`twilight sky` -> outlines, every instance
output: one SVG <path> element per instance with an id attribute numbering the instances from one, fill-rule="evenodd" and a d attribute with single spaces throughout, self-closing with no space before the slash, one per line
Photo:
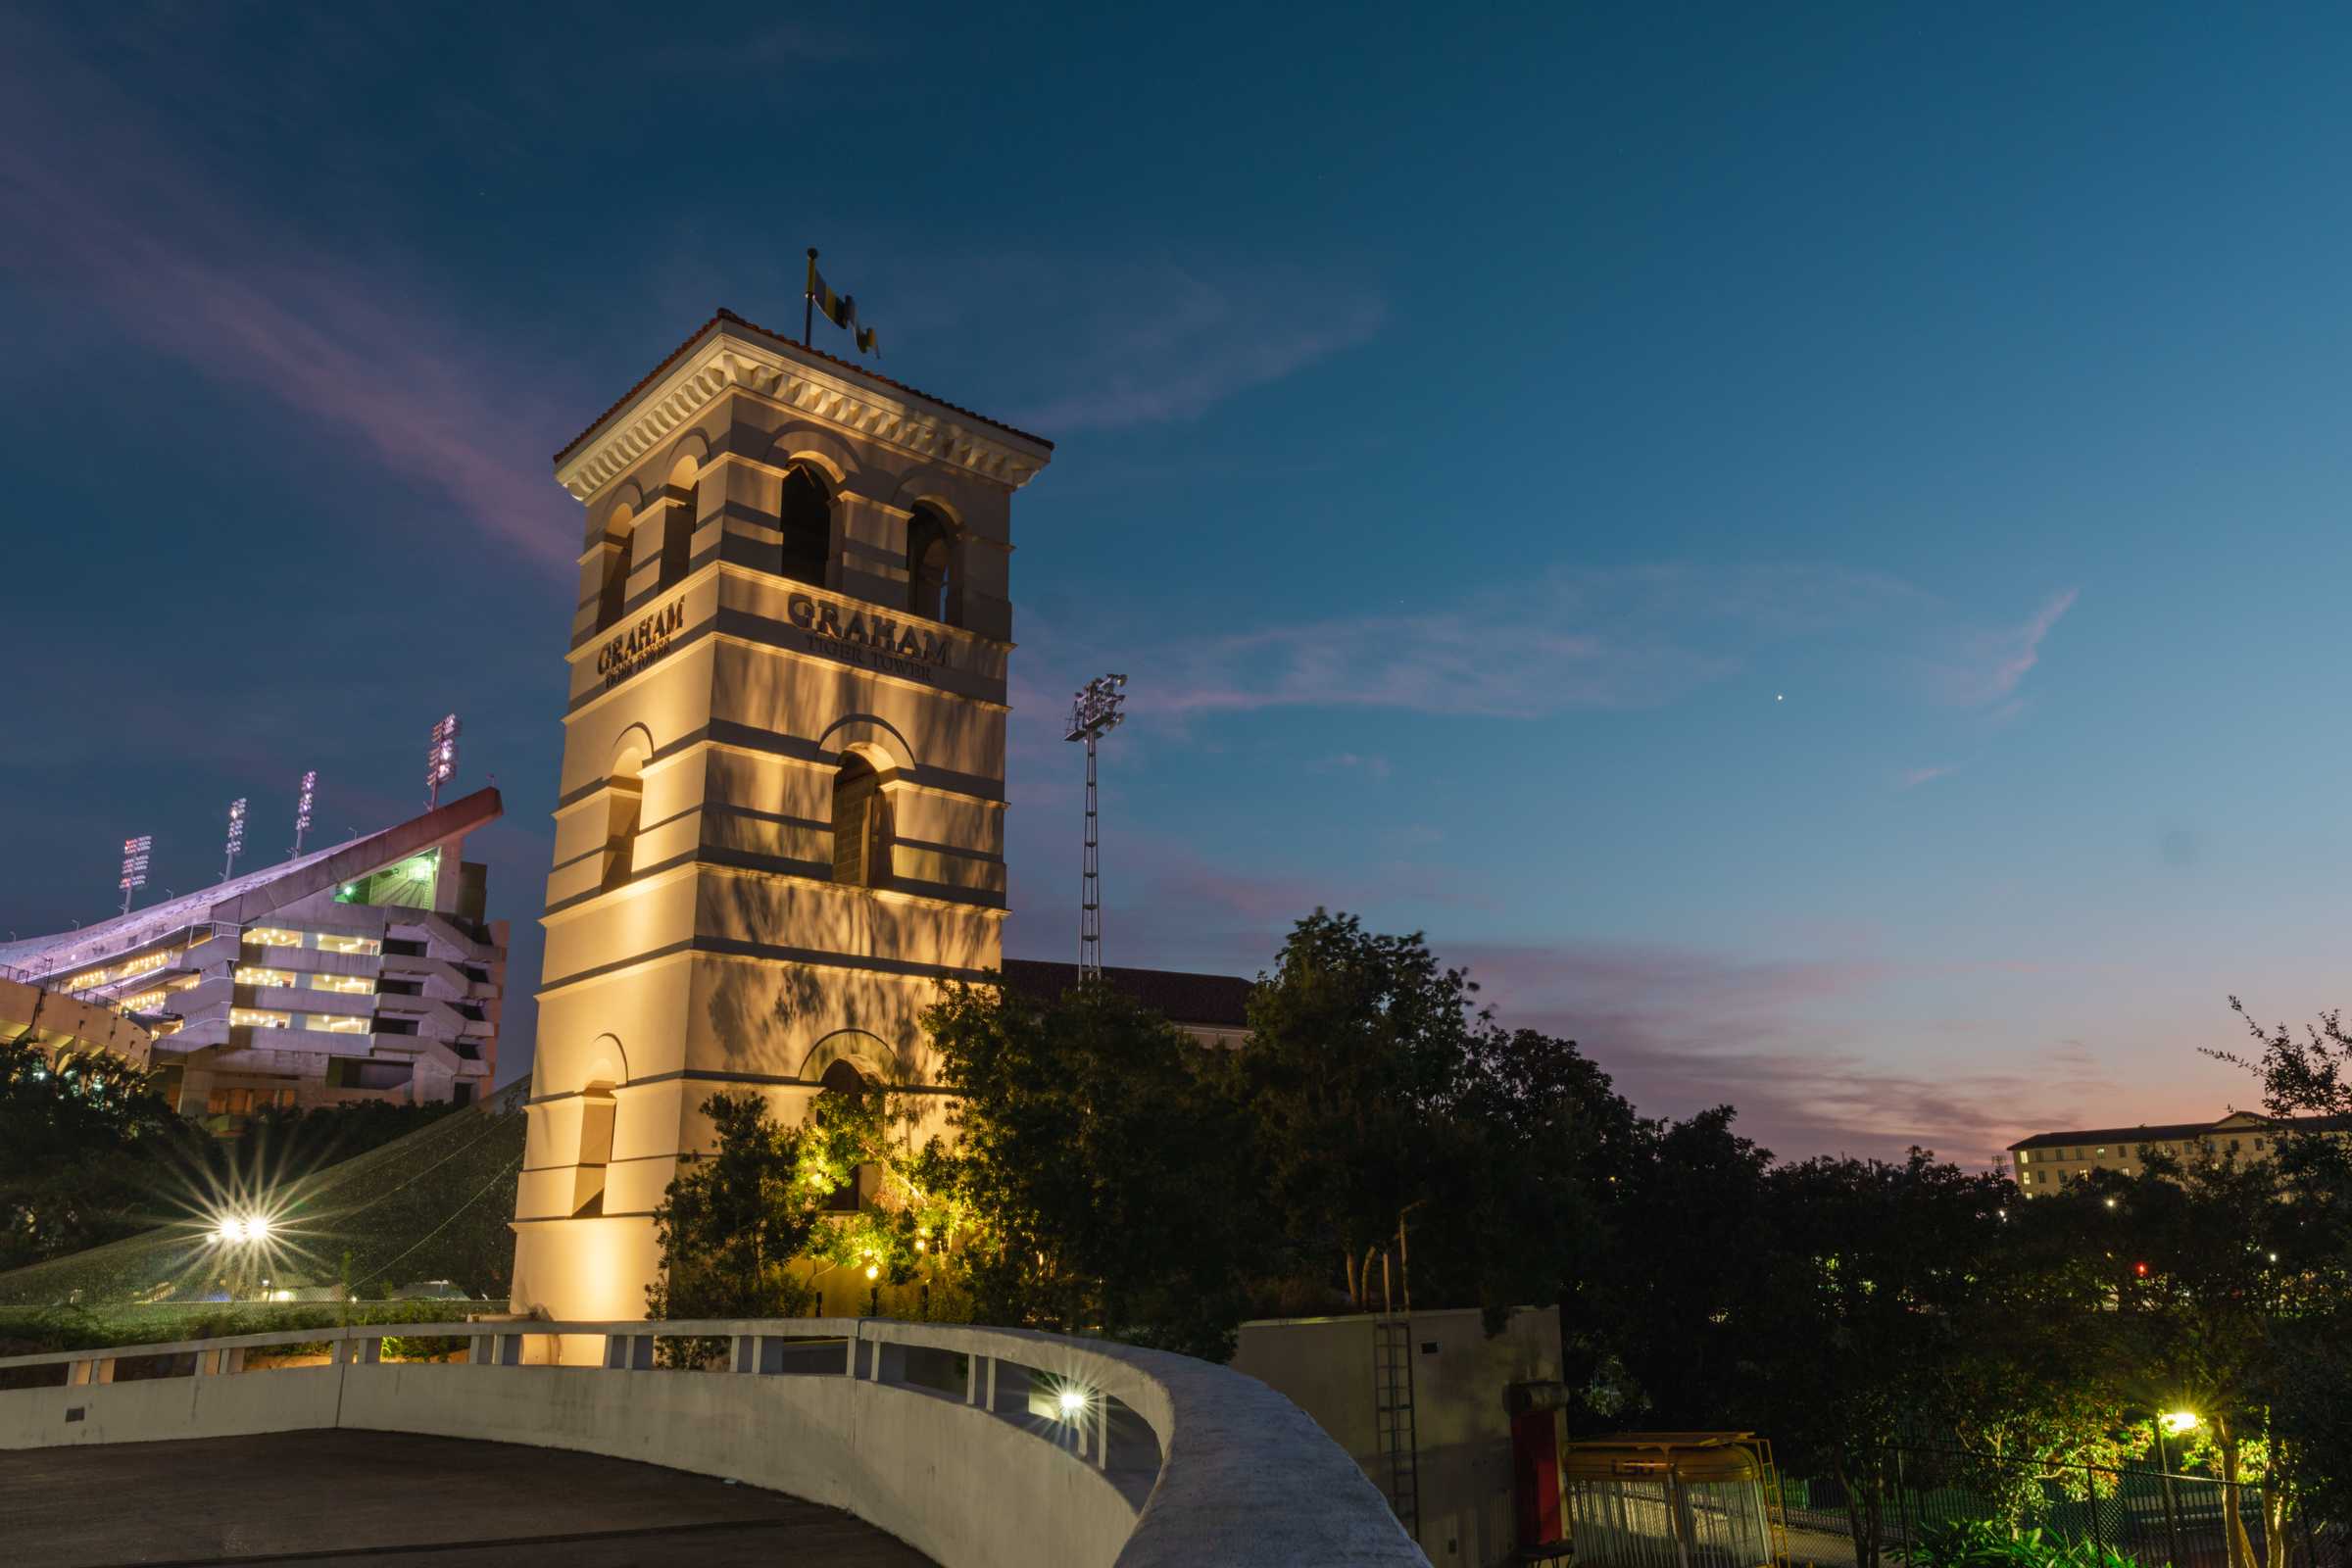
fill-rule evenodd
<path id="1" fill-rule="evenodd" d="M 225 803 L 251 795 L 259 854 L 282 852 L 300 770 L 319 768 L 325 830 L 372 829 L 416 809 L 425 728 L 453 707 L 467 721 L 463 786 L 496 773 L 510 816 L 476 844 L 516 935 L 504 1077 L 526 1065 L 577 515 L 548 458 L 717 307 L 796 325 L 805 246 L 883 335 L 885 372 L 1057 440 L 1056 463 L 1016 501 L 1011 955 L 1063 958 L 1074 948 L 1078 758 L 1058 737 L 1068 689 L 1101 668 L 1132 673 L 1134 721 L 1105 748 L 1109 960 L 1255 973 L 1297 914 L 1341 906 L 1469 964 L 1506 1018 L 1576 1035 L 1646 1111 L 1683 1114 L 1725 1099 L 1781 1154 L 1931 1147 L 1973 1165 L 2024 1131 L 2213 1116 L 2252 1087 L 2195 1050 L 2235 1043 L 2228 993 L 2278 1018 L 2342 1003 L 2344 593 L 2352 356 L 2352 26 L 2339 12 L 1752 7 L 1489 8 L 568 8 L 526 17 L 417 3 L 396 8 L 144 5 L 13 9 L 0 61 L 0 453 L 10 543 L 0 601 L 13 649 L 0 926 L 29 935 L 109 911 L 120 838 L 155 832 L 156 894 L 215 877 Z"/>

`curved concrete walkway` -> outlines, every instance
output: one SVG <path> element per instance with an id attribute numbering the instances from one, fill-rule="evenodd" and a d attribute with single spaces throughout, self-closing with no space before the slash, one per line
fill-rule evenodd
<path id="1" fill-rule="evenodd" d="M 660 1467 L 573 1451 L 384 1432 L 321 1430 L 250 1437 L 0 1451 L 0 1557 L 66 1568 L 247 1563 L 350 1568 L 482 1568 L 491 1564 L 560 1564 L 564 1568 L 612 1568 L 651 1563 L 690 1563 L 706 1568 L 805 1561 L 834 1568 L 929 1568 L 930 1559 L 846 1512 L 773 1493 Z"/>

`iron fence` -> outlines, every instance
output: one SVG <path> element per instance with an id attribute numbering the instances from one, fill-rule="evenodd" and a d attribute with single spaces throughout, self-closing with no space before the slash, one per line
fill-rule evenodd
<path id="1" fill-rule="evenodd" d="M 2086 1542 L 2151 1568 L 2352 1568 L 2344 1532 L 2290 1509 L 2276 1554 L 2268 1538 L 2264 1489 L 2253 1483 L 2236 1488 L 2236 1509 L 2251 1554 L 2244 1564 L 2232 1564 L 2230 1548 L 2230 1490 L 2215 1476 L 2137 1467 L 2012 1465 L 2028 1502 L 2022 1524 L 2073 1542 Z M 1882 1561 L 1896 1563 L 1936 1528 L 1965 1521 L 2004 1519 L 2007 1508 L 1977 1480 L 2005 1466 L 2003 1462 L 1954 1449 L 1905 1446 L 1889 1451 L 1880 1497 L 1877 1544 Z M 1844 1487 L 1833 1478 L 1783 1475 L 1782 1499 L 1790 1562 L 1824 1568 L 1852 1568 L 1866 1557 L 1855 1549 L 1856 1515 Z"/>

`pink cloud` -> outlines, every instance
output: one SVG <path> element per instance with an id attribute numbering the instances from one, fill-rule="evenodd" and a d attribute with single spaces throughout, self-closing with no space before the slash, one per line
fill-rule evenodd
<path id="1" fill-rule="evenodd" d="M 1916 788 L 1950 775 L 1958 770 L 1957 765 L 1933 765 L 1912 768 L 1904 772 L 1899 778 L 1899 786 L 1906 790 Z"/>
<path id="2" fill-rule="evenodd" d="M 2080 591 L 2071 588 L 2053 597 L 2022 624 L 1977 634 L 1958 652 L 1932 664 L 1930 682 L 1939 699 L 1954 706 L 1973 708 L 2001 703 L 1994 715 L 1998 722 L 2013 717 L 2019 710 L 2014 695 L 2023 679 L 2037 665 L 2041 643 L 2077 601 Z"/>
<path id="3" fill-rule="evenodd" d="M 1974 707 L 2009 695 L 2034 665 L 2042 640 L 2076 597 L 2063 593 L 2022 627 L 1984 627 L 1921 590 L 1882 574 L 1812 565 L 1717 566 L 1670 563 L 1609 569 L 1562 568 L 1393 612 L 1340 614 L 1135 650 L 1135 660 L 1154 672 L 1134 694 L 1136 711 L 1184 717 L 1305 707 L 1368 709 L 1530 719 L 1566 711 L 1656 709 L 1773 662 L 1833 659 L 1832 678 L 1886 679 L 1873 672 L 1891 669 L 1899 696 Z"/>
<path id="4" fill-rule="evenodd" d="M 1581 942 L 1542 947 L 1441 945 L 1447 961 L 1466 963 L 1505 1021 L 1575 1037 L 1644 1113 L 1683 1115 L 1721 1102 L 1739 1106 L 1744 1131 L 1786 1158 L 1839 1152 L 1889 1156 L 1916 1143 L 1974 1167 L 2022 1135 L 2114 1114 L 2117 1089 L 2077 1042 L 2059 1060 L 2066 1071 L 2017 1070 L 1945 1056 L 1916 1067 L 1890 1054 L 1883 1031 L 1842 1021 L 1884 989 L 1921 974 L 1917 968 L 1863 956 L 1758 960 L 1669 945 Z"/>
<path id="5" fill-rule="evenodd" d="M 398 481 L 440 492 L 464 521 L 543 566 L 566 564 L 575 556 L 576 518 L 543 464 L 554 428 L 530 387 L 533 378 L 443 324 L 444 313 L 426 304 L 400 304 L 394 282 L 379 269 L 315 245 L 245 211 L 125 99 L 92 74 L 53 59 L 58 81 L 18 74 L 4 84 L 10 101 L 0 132 L 0 187 L 9 193 L 13 219 L 0 237 L 0 267 L 23 287 L 46 288 L 78 306 L 95 307 L 125 339 L 213 379 L 262 389 L 296 418 L 343 437 Z"/>

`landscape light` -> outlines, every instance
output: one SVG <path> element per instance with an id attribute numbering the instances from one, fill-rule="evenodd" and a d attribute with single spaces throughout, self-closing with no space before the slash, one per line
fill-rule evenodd
<path id="1" fill-rule="evenodd" d="M 2105 1206 L 2110 1209 L 2117 1207 L 2117 1199 L 2110 1197 L 2105 1200 Z"/>
<path id="2" fill-rule="evenodd" d="M 868 1264 L 864 1271 L 864 1278 L 870 1282 L 877 1280 L 879 1271 L 878 1265 Z"/>
<path id="3" fill-rule="evenodd" d="M 1057 1407 L 1064 1420 L 1074 1420 L 1086 1407 L 1088 1400 L 1084 1392 L 1071 1388 L 1064 1388 L 1058 1395 L 1056 1400 Z"/>
<path id="4" fill-rule="evenodd" d="M 2165 1432 L 2171 1436 L 2180 1436 L 2194 1430 L 2201 1424 L 2200 1419 L 2193 1411 L 2178 1410 L 2164 1413 L 2159 1418 Z"/>

